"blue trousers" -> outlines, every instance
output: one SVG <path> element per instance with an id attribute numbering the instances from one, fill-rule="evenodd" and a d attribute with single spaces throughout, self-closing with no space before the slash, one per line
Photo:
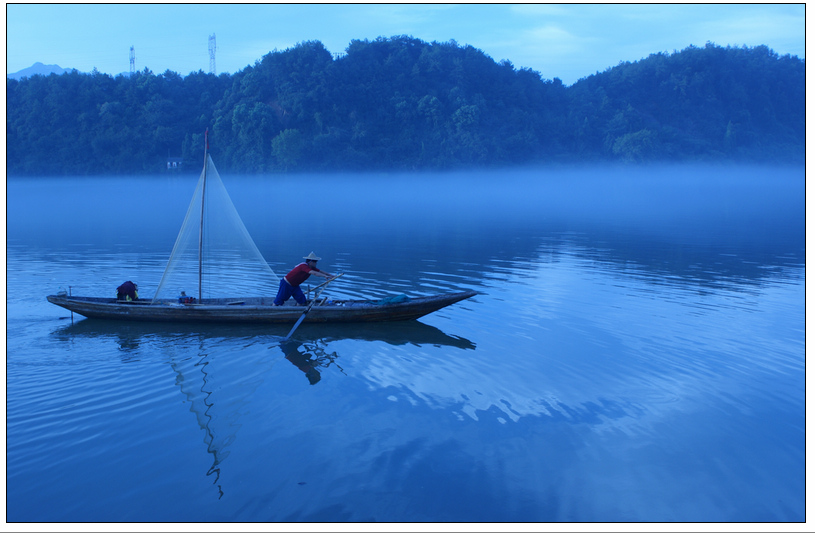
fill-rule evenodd
<path id="1" fill-rule="evenodd" d="M 281 305 L 291 297 L 293 297 L 299 304 L 304 305 L 306 304 L 306 298 L 299 286 L 295 287 L 291 286 L 285 279 L 281 279 L 278 293 L 274 301 L 274 305 Z"/>

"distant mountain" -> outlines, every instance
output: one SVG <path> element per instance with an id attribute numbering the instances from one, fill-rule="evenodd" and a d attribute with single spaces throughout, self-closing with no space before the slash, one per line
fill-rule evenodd
<path id="1" fill-rule="evenodd" d="M 19 80 L 25 77 L 30 77 L 36 75 L 48 76 L 52 73 L 60 75 L 77 69 L 64 69 L 56 65 L 45 65 L 41 62 L 37 62 L 30 67 L 26 68 L 14 73 L 7 74 L 7 78 Z"/>

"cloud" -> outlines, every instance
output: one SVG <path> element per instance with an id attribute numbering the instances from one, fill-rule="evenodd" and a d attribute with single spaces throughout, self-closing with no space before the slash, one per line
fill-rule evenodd
<path id="1" fill-rule="evenodd" d="M 523 43 L 526 48 L 533 47 L 543 52 L 552 53 L 573 53 L 581 50 L 595 39 L 589 38 L 582 38 L 560 27 L 553 25 L 547 25 L 545 26 L 537 27 L 524 32 Z"/>
<path id="2" fill-rule="evenodd" d="M 575 59 L 593 55 L 591 51 L 599 47 L 599 39 L 593 35 L 585 36 L 578 35 L 560 24 L 552 23 L 545 23 L 529 27 L 512 35 L 506 34 L 504 39 L 491 41 L 485 48 L 491 56 L 497 59 L 509 59 L 516 68 L 531 68 L 539 72 L 543 78 L 565 78 L 573 81 L 580 77 L 594 73 L 579 65 L 586 59 Z"/>
<path id="3" fill-rule="evenodd" d="M 368 5 L 364 4 L 351 7 L 355 16 L 352 27 L 370 37 L 372 30 L 376 37 L 381 36 L 387 37 L 404 34 L 413 35 L 422 33 L 422 29 L 428 24 L 442 20 L 446 20 L 458 6 L 452 5 L 434 5 L 416 4 L 398 5 L 384 4 Z"/>
<path id="4" fill-rule="evenodd" d="M 510 6 L 510 11 L 514 14 L 525 16 L 568 16 L 573 12 L 565 6 L 552 4 L 522 4 L 520 5 L 514 5 Z"/>
<path id="5" fill-rule="evenodd" d="M 707 39 L 723 46 L 728 45 L 740 46 L 742 45 L 753 46 L 772 43 L 776 46 L 787 47 L 783 50 L 775 50 L 781 53 L 792 53 L 804 57 L 803 37 L 805 33 L 805 20 L 799 16 L 784 14 L 775 15 L 751 15 L 701 23 L 698 28 L 698 33 L 711 36 Z"/>

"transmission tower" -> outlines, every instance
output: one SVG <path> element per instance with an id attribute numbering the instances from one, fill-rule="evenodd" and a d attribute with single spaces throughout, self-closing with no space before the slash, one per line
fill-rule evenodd
<path id="1" fill-rule="evenodd" d="M 134 46 L 131 46 L 130 49 L 129 61 L 130 63 L 130 74 L 131 76 L 135 74 L 135 53 Z"/>
<path id="2" fill-rule="evenodd" d="M 216 44 L 216 38 L 215 34 L 209 35 L 209 47 L 208 45 L 209 50 L 210 64 L 209 70 L 211 74 L 216 74 L 215 58 Z"/>

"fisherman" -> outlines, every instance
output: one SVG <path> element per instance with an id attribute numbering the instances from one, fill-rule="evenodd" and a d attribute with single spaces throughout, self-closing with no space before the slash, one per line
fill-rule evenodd
<path id="1" fill-rule="evenodd" d="M 329 279 L 333 278 L 333 276 L 320 270 L 315 266 L 320 259 L 312 251 L 309 255 L 304 257 L 305 262 L 299 264 L 295 267 L 285 276 L 281 279 L 278 293 L 274 301 L 274 305 L 280 306 L 292 296 L 299 305 L 306 305 L 307 301 L 305 296 L 300 288 L 301 284 L 312 275 L 323 277 Z"/>
<path id="2" fill-rule="evenodd" d="M 117 300 L 133 301 L 138 300 L 138 286 L 131 281 L 127 281 L 120 285 L 117 289 Z"/>

